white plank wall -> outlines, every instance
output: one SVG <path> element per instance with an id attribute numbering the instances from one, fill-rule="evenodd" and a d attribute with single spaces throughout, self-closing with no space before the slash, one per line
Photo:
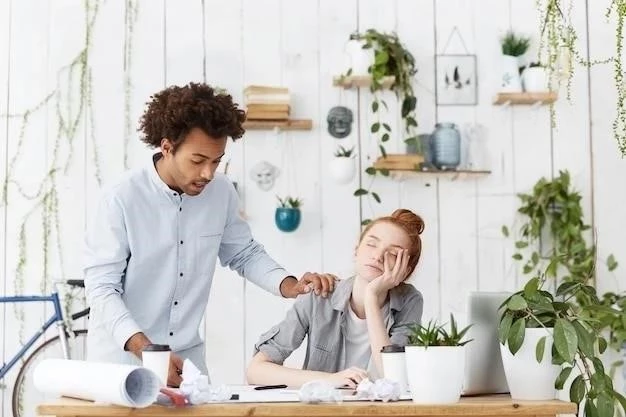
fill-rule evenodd
<path id="1" fill-rule="evenodd" d="M 422 259 L 411 281 L 425 295 L 424 319 L 447 319 L 451 311 L 465 324 L 465 301 L 469 291 L 513 290 L 525 280 L 511 258 L 513 243 L 501 236 L 501 225 L 514 226 L 518 192 L 526 192 L 542 176 L 550 177 L 567 168 L 583 196 L 587 221 L 594 224 L 601 259 L 613 253 L 622 266 L 610 274 L 600 267 L 597 286 L 603 290 L 625 290 L 626 247 L 622 244 L 626 221 L 618 210 L 626 205 L 626 191 L 620 180 L 626 169 L 611 132 L 615 95 L 611 67 L 577 68 L 568 104 L 563 90 L 557 105 L 557 129 L 551 129 L 548 107 L 498 107 L 490 104 L 497 87 L 500 48 L 498 39 L 508 28 L 534 35 L 536 53 L 538 19 L 534 0 L 497 0 L 165 0 L 89 1 L 98 7 L 89 60 L 93 88 L 91 104 L 78 117 L 78 130 L 71 147 L 65 137 L 57 141 L 59 124 L 57 110 L 78 114 L 78 83 L 65 95 L 52 97 L 47 105 L 31 115 L 20 147 L 21 114 L 35 106 L 59 85 L 67 92 L 67 70 L 56 76 L 78 53 L 86 35 L 84 3 L 72 0 L 0 0 L 0 176 L 3 182 L 13 157 L 19 152 L 12 178 L 22 187 L 9 183 L 8 206 L 0 204 L 0 294 L 15 294 L 20 227 L 26 214 L 33 211 L 27 229 L 24 293 L 39 293 L 55 278 L 81 276 L 82 235 L 100 188 L 97 172 L 105 183 L 116 180 L 126 168 L 146 163 L 150 151 L 137 139 L 136 124 L 150 95 L 168 85 L 204 81 L 226 89 L 241 103 L 243 87 L 250 84 L 285 85 L 292 91 L 292 117 L 313 119 L 312 132 L 249 131 L 242 140 L 228 144 L 229 177 L 238 184 L 242 208 L 256 237 L 276 259 L 297 276 L 307 271 L 323 271 L 349 277 L 361 219 L 387 214 L 399 206 L 413 209 L 425 219 Z M 335 184 L 327 170 L 337 145 L 356 146 L 363 169 L 378 156 L 376 138 L 371 135 L 371 94 L 366 90 L 344 90 L 332 87 L 332 78 L 344 70 L 346 40 L 351 32 L 372 27 L 382 31 L 396 31 L 416 58 L 418 73 L 415 78 L 420 133 L 431 133 L 436 122 L 482 125 L 485 133 L 485 167 L 493 174 L 477 179 L 456 180 L 432 177 L 399 181 L 377 177 L 372 187 L 382 198 L 381 205 L 351 196 L 356 187 L 370 185 L 366 173 L 346 185 Z M 264 292 L 227 269 L 218 266 L 205 319 L 208 364 L 213 382 L 243 383 L 246 364 L 259 335 L 280 320 L 292 303 Z M 479 98 L 476 106 L 436 106 L 434 56 L 442 53 L 452 29 L 457 28 L 463 39 L 453 38 L 444 53 L 468 53 L 477 55 Z M 581 55 L 599 59 L 613 52 L 615 35 L 604 21 L 604 8 L 587 8 L 577 2 L 572 17 L 578 30 Z M 53 228 L 49 242 L 50 258 L 44 266 L 42 212 L 30 198 L 50 168 L 58 145 L 58 161 L 69 167 L 58 174 L 59 232 Z M 294 194 L 304 199 L 302 225 L 289 235 L 276 230 L 273 219 L 278 195 Z M 21 328 L 12 305 L 0 307 L 1 360 L 8 361 L 19 346 L 18 333 Z M 325 126 L 328 110 L 338 104 L 351 108 L 356 118 L 351 136 L 340 141 L 330 137 Z M 281 173 L 272 191 L 261 191 L 249 177 L 250 169 L 262 159 L 280 167 Z M 380 114 L 395 132 L 387 152 L 405 152 L 397 133 L 404 129 L 394 94 L 386 92 L 389 112 Z M 24 333 L 29 335 L 42 320 L 42 307 L 25 307 Z M 2 381 L 2 417 L 10 415 L 10 397 L 17 368 Z M 137 7 L 137 17 L 130 32 L 125 24 L 131 7 Z M 297 367 L 304 357 L 302 348 L 287 362 Z"/>

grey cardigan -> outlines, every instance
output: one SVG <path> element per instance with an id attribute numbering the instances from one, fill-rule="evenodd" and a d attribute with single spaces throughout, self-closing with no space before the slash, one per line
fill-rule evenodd
<path id="1" fill-rule="evenodd" d="M 267 355 L 272 362 L 282 365 L 286 358 L 299 347 L 307 335 L 308 340 L 303 369 L 335 373 L 345 369 L 346 359 L 345 334 L 347 317 L 354 278 L 340 280 L 330 297 L 324 298 L 310 293 L 298 297 L 282 322 L 272 328 L 261 336 L 254 349 L 255 354 L 260 351 Z M 387 330 L 392 343 L 404 346 L 408 343 L 409 330 L 405 325 L 420 322 L 423 309 L 423 296 L 412 285 L 403 283 L 389 291 L 388 299 L 383 308 L 383 315 L 386 319 Z"/>

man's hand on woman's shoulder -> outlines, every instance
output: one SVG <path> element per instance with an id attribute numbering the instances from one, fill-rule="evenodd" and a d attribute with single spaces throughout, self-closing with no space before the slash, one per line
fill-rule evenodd
<path id="1" fill-rule="evenodd" d="M 299 295 L 308 293 L 312 291 L 317 295 L 321 295 L 322 297 L 326 297 L 334 290 L 337 279 L 336 275 L 306 272 L 299 280 L 292 276 L 287 277 L 281 282 L 280 290 L 282 295 L 287 298 L 295 298 Z"/>

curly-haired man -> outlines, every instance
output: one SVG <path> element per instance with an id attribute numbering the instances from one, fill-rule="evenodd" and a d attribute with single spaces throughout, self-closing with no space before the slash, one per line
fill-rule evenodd
<path id="1" fill-rule="evenodd" d="M 88 304 L 91 308 L 88 338 L 88 360 L 139 364 L 142 350 L 149 344 L 168 344 L 172 351 L 167 385 L 178 386 L 181 381 L 182 359 L 189 358 L 207 374 L 204 356 L 204 345 L 198 331 L 208 300 L 217 259 L 247 279 L 274 294 L 292 298 L 312 290 L 325 295 L 334 289 L 334 275 L 306 273 L 299 281 L 276 263 L 252 237 L 249 227 L 238 215 L 238 197 L 232 183 L 223 175 L 215 172 L 225 152 L 228 137 L 238 140 L 244 133 L 245 113 L 236 106 L 230 95 L 218 93 L 208 85 L 192 83 L 182 87 L 172 86 L 153 95 L 139 124 L 143 142 L 154 148 L 161 148 L 145 167 L 131 171 L 119 182 L 104 192 L 86 234 L 85 285 Z"/>

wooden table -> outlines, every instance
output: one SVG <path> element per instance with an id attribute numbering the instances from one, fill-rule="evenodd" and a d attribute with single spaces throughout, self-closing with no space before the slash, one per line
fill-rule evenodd
<path id="1" fill-rule="evenodd" d="M 448 405 L 418 405 L 408 401 L 386 403 L 378 402 L 346 402 L 339 404 L 267 403 L 209 404 L 182 408 L 171 408 L 155 405 L 139 409 L 97 404 L 91 402 L 65 398 L 38 406 L 38 415 L 64 417 L 99 417 L 120 416 L 143 417 L 172 417 L 176 416 L 195 417 L 250 417 L 255 416 L 270 417 L 334 417 L 342 415 L 354 417 L 427 416 L 495 416 L 502 417 L 525 416 L 547 417 L 559 414 L 574 414 L 577 410 L 576 404 L 556 400 L 548 401 L 512 401 L 508 395 L 493 395 L 489 396 L 463 397 L 459 403 Z"/>

